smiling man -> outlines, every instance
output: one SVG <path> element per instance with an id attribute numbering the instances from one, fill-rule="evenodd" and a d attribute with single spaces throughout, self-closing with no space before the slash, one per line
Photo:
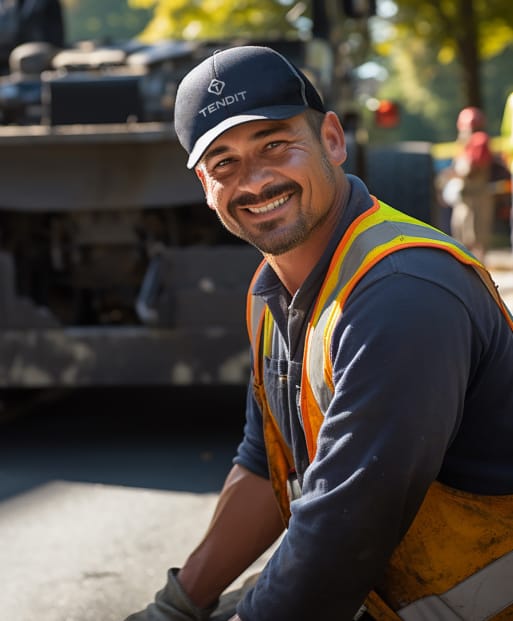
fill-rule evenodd
<path id="1" fill-rule="evenodd" d="M 129 617 L 130 621 L 185 621 L 213 618 L 220 594 L 286 529 L 277 549 L 254 584 L 240 599 L 231 621 L 349 621 L 354 618 L 471 620 L 513 618 L 511 591 L 513 575 L 513 321 L 485 269 L 467 249 L 439 231 L 397 211 L 370 195 L 361 180 L 342 171 L 347 149 L 339 117 L 324 108 L 321 98 L 307 78 L 285 58 L 269 48 L 246 46 L 220 51 L 193 69 L 179 85 L 175 114 L 176 132 L 205 191 L 206 201 L 229 231 L 261 250 L 264 259 L 250 286 L 247 315 L 253 362 L 243 438 L 206 535 L 181 568 L 170 569 L 166 585 L 146 609 Z"/>

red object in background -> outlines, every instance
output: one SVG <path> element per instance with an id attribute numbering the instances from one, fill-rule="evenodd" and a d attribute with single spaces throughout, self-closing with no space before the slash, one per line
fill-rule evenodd
<path id="1" fill-rule="evenodd" d="M 389 100 L 382 100 L 379 104 L 375 112 L 375 121 L 377 126 L 383 128 L 394 128 L 399 124 L 400 118 L 400 111 L 397 103 Z"/>
<path id="2" fill-rule="evenodd" d="M 489 143 L 489 137 L 484 131 L 477 131 L 470 136 L 464 147 L 464 154 L 468 159 L 472 167 L 484 167 L 490 165 L 493 158 Z"/>

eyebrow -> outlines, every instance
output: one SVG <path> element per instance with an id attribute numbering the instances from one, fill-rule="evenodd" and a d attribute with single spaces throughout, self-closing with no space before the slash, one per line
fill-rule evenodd
<path id="1" fill-rule="evenodd" d="M 248 139 L 250 141 L 256 141 L 273 135 L 282 131 L 288 127 L 288 125 L 285 121 L 281 122 L 277 121 L 273 121 L 273 126 L 260 129 L 251 134 Z M 220 144 L 220 145 L 209 150 L 208 150 L 203 159 L 204 163 L 207 164 L 213 158 L 229 151 L 231 148 L 227 145 Z"/>

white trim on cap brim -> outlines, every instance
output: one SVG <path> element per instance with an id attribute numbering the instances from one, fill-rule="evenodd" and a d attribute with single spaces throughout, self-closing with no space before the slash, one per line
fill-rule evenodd
<path id="1" fill-rule="evenodd" d="M 221 122 L 209 130 L 196 141 L 187 161 L 187 168 L 190 169 L 194 168 L 208 146 L 224 132 L 236 126 L 249 122 L 259 120 L 283 120 L 300 114 L 306 110 L 308 106 L 295 105 L 293 106 L 277 106 L 254 111 L 253 113 L 230 117 Z"/>

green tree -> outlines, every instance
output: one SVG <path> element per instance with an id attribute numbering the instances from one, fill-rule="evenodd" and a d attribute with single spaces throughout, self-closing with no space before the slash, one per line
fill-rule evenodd
<path id="1" fill-rule="evenodd" d="M 373 40 L 375 44 L 376 60 L 387 68 L 389 75 L 378 90 L 379 97 L 396 99 L 402 107 L 401 127 L 386 134 L 370 125 L 370 140 L 387 141 L 403 139 L 440 142 L 454 140 L 456 132 L 455 123 L 458 112 L 463 106 L 478 105 L 484 109 L 488 118 L 488 130 L 497 135 L 507 94 L 513 90 L 513 76 L 511 69 L 513 58 L 513 6 L 509 0 L 471 0 L 463 2 L 459 0 L 380 0 L 378 7 L 390 10 L 383 18 L 376 18 Z M 469 16 L 458 17 L 470 8 L 475 26 L 467 27 Z"/>
<path id="2" fill-rule="evenodd" d="M 246 0 L 128 0 L 130 6 L 137 8 L 152 9 L 154 13 L 152 19 L 141 34 L 142 39 L 149 42 L 167 38 L 186 39 L 223 39 L 240 37 L 265 38 L 296 36 L 301 26 L 305 5 L 301 3 L 293 5 L 292 0 L 261 0 L 257 3 Z"/>
<path id="3" fill-rule="evenodd" d="M 143 30 L 153 14 L 153 10 L 149 8 L 139 8 L 129 7 L 127 0 L 62 0 L 67 42 L 71 44 L 82 40 L 120 41 L 129 39 L 134 37 Z"/>
<path id="4" fill-rule="evenodd" d="M 406 49 L 417 67 L 426 65 L 425 58 L 443 65 L 455 61 L 459 70 L 459 80 L 463 96 L 463 104 L 483 107 L 483 92 L 481 76 L 483 62 L 503 51 L 513 41 L 513 3 L 509 0 L 395 0 L 398 11 L 390 20 L 393 25 L 389 36 L 377 47 L 381 53 L 388 54 L 402 46 Z"/>

